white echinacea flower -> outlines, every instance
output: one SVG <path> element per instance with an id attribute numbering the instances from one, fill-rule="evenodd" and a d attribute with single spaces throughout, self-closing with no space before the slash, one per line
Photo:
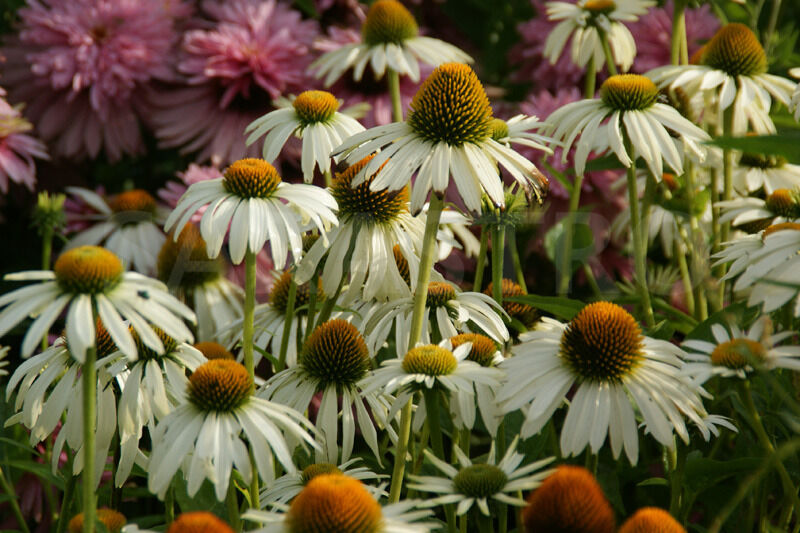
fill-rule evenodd
<path id="1" fill-rule="evenodd" d="M 250 133 L 246 141 L 247 145 L 253 144 L 256 140 L 266 134 L 263 146 L 263 159 L 272 163 L 279 154 L 287 140 L 293 134 L 302 139 L 301 167 L 305 183 L 311 183 L 314 176 L 314 168 L 318 167 L 321 173 L 330 172 L 332 151 L 349 137 L 366 129 L 356 119 L 348 115 L 347 111 L 338 112 L 340 102 L 328 91 L 310 90 L 300 94 L 291 102 L 291 106 L 281 108 L 266 114 L 247 126 L 244 133 Z"/>

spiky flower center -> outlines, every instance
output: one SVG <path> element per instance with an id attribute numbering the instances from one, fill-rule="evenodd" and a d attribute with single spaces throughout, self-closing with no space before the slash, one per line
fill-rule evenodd
<path id="1" fill-rule="evenodd" d="M 168 528 L 167 533 L 233 533 L 233 529 L 223 521 L 211 513 L 204 511 L 195 511 L 181 514 Z"/>
<path id="2" fill-rule="evenodd" d="M 765 170 L 783 167 L 788 162 L 784 157 L 776 155 L 769 155 L 753 153 L 743 153 L 739 161 L 739 165 L 743 167 L 755 168 Z"/>
<path id="3" fill-rule="evenodd" d="M 245 403 L 252 393 L 253 389 L 253 381 L 244 366 L 234 360 L 220 359 L 213 359 L 200 366 L 191 374 L 187 390 L 190 401 L 200 409 L 210 412 L 230 412 Z"/>
<path id="4" fill-rule="evenodd" d="M 422 374 L 430 376 L 439 376 L 451 374 L 456 370 L 458 363 L 452 352 L 446 348 L 435 345 L 416 346 L 408 352 L 403 359 L 402 363 L 402 367 L 405 372 L 409 374 Z"/>
<path id="5" fill-rule="evenodd" d="M 292 275 L 290 271 L 284 271 L 275 282 L 269 295 L 270 304 L 281 313 L 285 313 L 288 302 L 289 290 L 292 279 Z M 295 309 L 308 305 L 311 291 L 310 282 L 297 286 L 295 297 Z M 321 301 L 325 296 L 320 282 L 318 282 L 317 289 L 317 301 Z M 298 312 L 306 312 L 304 311 L 295 311 Z"/>
<path id="6" fill-rule="evenodd" d="M 60 288 L 66 292 L 85 294 L 93 294 L 104 293 L 114 288 L 121 281 L 123 274 L 123 265 L 119 258 L 110 251 L 98 246 L 81 246 L 62 253 L 55 262 L 54 269 L 55 276 Z"/>
<path id="7" fill-rule="evenodd" d="M 326 91 L 316 90 L 304 91 L 296 97 L 293 103 L 297 116 L 303 126 L 322 122 L 326 122 L 332 118 L 339 107 L 339 103 L 335 96 Z"/>
<path id="8" fill-rule="evenodd" d="M 310 375 L 320 380 L 322 388 L 327 384 L 346 385 L 352 385 L 364 376 L 370 368 L 370 362 L 369 351 L 363 338 L 357 328 L 347 321 L 339 319 L 334 319 L 326 322 L 315 329 L 306 342 L 300 357 L 300 366 Z"/>
<path id="9" fill-rule="evenodd" d="M 451 345 L 455 348 L 463 344 L 468 342 L 472 343 L 470 351 L 466 359 L 479 364 L 484 367 L 488 367 L 493 365 L 495 355 L 498 351 L 496 343 L 491 339 L 485 335 L 474 333 L 464 333 L 455 336 L 450 339 Z"/>
<path id="10" fill-rule="evenodd" d="M 438 66 L 425 81 L 414 97 L 410 105 L 411 109 L 407 121 L 408 125 L 420 136 L 433 143 L 443 142 L 453 146 L 460 146 L 467 142 L 478 143 L 488 138 L 492 132 L 492 112 L 487 96 L 477 76 L 468 65 L 456 63 L 448 63 Z"/>
<path id="11" fill-rule="evenodd" d="M 247 158 L 236 161 L 227 168 L 224 174 L 223 185 L 228 192 L 243 198 L 267 198 L 271 196 L 281 183 L 281 178 L 276 169 L 269 163 L 261 159 L 253 158 Z"/>
<path id="12" fill-rule="evenodd" d="M 295 498 L 292 502 L 286 517 L 289 533 L 376 533 L 382 526 L 382 509 L 359 480 L 339 474 L 321 474 L 312 479 Z"/>
<path id="13" fill-rule="evenodd" d="M 188 223 L 184 227 L 176 241 L 171 235 L 164 242 L 157 258 L 157 275 L 160 280 L 172 286 L 178 286 L 187 291 L 210 282 L 219 279 L 222 274 L 223 263 L 221 258 L 212 259 L 207 256 L 206 242 L 202 237 L 199 230 L 194 224 Z"/>
<path id="14" fill-rule="evenodd" d="M 157 205 L 155 198 L 147 192 L 141 189 L 136 189 L 120 193 L 111 198 L 107 202 L 112 211 L 116 213 L 133 212 L 141 212 L 154 213 Z"/>
<path id="15" fill-rule="evenodd" d="M 221 344 L 211 341 L 205 341 L 194 344 L 194 347 L 204 355 L 209 360 L 220 359 L 233 360 L 235 359 L 234 355 Z"/>
<path id="16" fill-rule="evenodd" d="M 507 278 L 503 278 L 501 288 L 503 302 L 502 306 L 509 316 L 520 321 L 526 327 L 530 327 L 538 320 L 539 316 L 537 310 L 531 306 L 526 304 L 509 301 L 508 298 L 510 298 L 524 295 L 525 293 L 520 285 Z M 493 296 L 493 283 L 490 283 L 484 291 L 488 296 Z"/>
<path id="17" fill-rule="evenodd" d="M 752 76 L 764 73 L 767 69 L 767 58 L 763 48 L 754 34 L 746 25 L 738 23 L 732 23 L 721 27 L 707 44 L 700 62 L 715 69 L 723 71 L 730 76 Z"/>
<path id="18" fill-rule="evenodd" d="M 563 332 L 560 345 L 560 355 L 573 372 L 585 380 L 605 382 L 622 380 L 642 359 L 643 336 L 640 326 L 630 314 L 618 305 L 607 302 L 597 302 L 585 306 L 572 320 Z"/>
<path id="19" fill-rule="evenodd" d="M 315 463 L 302 470 L 301 477 L 302 484 L 305 485 L 317 476 L 325 474 L 342 474 L 341 470 L 336 465 L 329 463 Z"/>
<path id="20" fill-rule="evenodd" d="M 120 512 L 107 508 L 101 508 L 96 510 L 96 517 L 106 528 L 109 533 L 119 533 L 126 522 L 126 517 Z M 71 533 L 79 533 L 83 530 L 84 515 L 81 513 L 76 515 L 69 521 L 68 530 Z"/>
<path id="21" fill-rule="evenodd" d="M 496 142 L 509 136 L 509 131 L 508 124 L 504 120 L 497 118 L 493 118 L 490 123 L 491 136 Z"/>
<path id="22" fill-rule="evenodd" d="M 477 464 L 468 467 L 462 468 L 453 479 L 454 486 L 457 491 L 467 496 L 474 498 L 487 498 L 502 491 L 508 480 L 506 474 L 497 466 L 485 464 Z"/>
<path id="23" fill-rule="evenodd" d="M 569 532 L 614 533 L 616 529 L 613 510 L 605 497 L 601 488 L 590 472 L 582 467 L 562 465 L 542 483 L 543 484 L 529 495 L 527 507 L 523 510 L 523 521 L 526 532 Z"/>
<path id="24" fill-rule="evenodd" d="M 371 5 L 362 28 L 362 37 L 365 43 L 371 46 L 389 43 L 402 44 L 405 40 L 415 37 L 418 32 L 418 26 L 413 16 L 400 2 L 393 0 L 378 0 Z"/>
<path id="25" fill-rule="evenodd" d="M 408 261 L 404 255 L 399 245 L 393 245 L 393 252 L 394 260 L 401 278 L 402 277 L 406 284 L 410 286 L 411 281 L 410 274 L 410 269 Z"/>
<path id="26" fill-rule="evenodd" d="M 98 318 L 95 324 L 95 337 L 96 355 L 98 359 L 105 357 L 117 351 L 117 347 L 109 332 L 103 325 L 100 319 Z"/>
<path id="27" fill-rule="evenodd" d="M 594 15 L 600 15 L 598 14 L 608 15 L 616 9 L 616 4 L 611 0 L 586 0 L 580 7 Z"/>
<path id="28" fill-rule="evenodd" d="M 718 344 L 712 352 L 710 357 L 713 365 L 724 366 L 733 369 L 741 369 L 749 365 L 753 360 L 760 361 L 764 361 L 767 353 L 766 348 L 760 343 L 754 340 L 745 338 L 737 338 Z"/>
<path id="29" fill-rule="evenodd" d="M 340 217 L 346 221 L 354 220 L 370 224 L 388 224 L 393 222 L 403 213 L 408 212 L 409 193 L 407 187 L 393 191 L 385 189 L 371 191 L 370 186 L 377 175 L 377 172 L 355 187 L 351 186 L 352 180 L 367 164 L 374 157 L 370 155 L 341 172 L 337 173 L 333 181 L 331 192 L 338 204 Z"/>
<path id="30" fill-rule="evenodd" d="M 429 282 L 426 300 L 426 306 L 430 308 L 446 306 L 447 302 L 456 298 L 456 291 L 448 282 Z"/>
<path id="31" fill-rule="evenodd" d="M 785 189 L 777 189 L 768 196 L 765 201 L 765 205 L 769 210 L 777 215 L 789 218 L 800 218 L 800 191 Z"/>
<path id="32" fill-rule="evenodd" d="M 654 507 L 648 507 L 640 509 L 625 522 L 619 530 L 619 533 L 686 533 L 686 529 L 682 526 L 666 511 L 662 509 Z"/>
<path id="33" fill-rule="evenodd" d="M 169 355 L 177 349 L 178 344 L 176 340 L 167 334 L 161 329 L 151 325 L 153 331 L 161 341 L 165 350 L 163 355 L 159 354 L 144 343 L 136 330 L 131 326 L 129 330 L 137 347 L 138 357 L 141 360 L 159 359 Z"/>
<path id="34" fill-rule="evenodd" d="M 602 85 L 600 91 L 603 102 L 613 109 L 621 111 L 642 110 L 650 107 L 656 102 L 658 95 L 658 90 L 655 84 L 647 77 L 635 74 L 622 74 L 609 77 Z"/>
<path id="35" fill-rule="evenodd" d="M 785 230 L 796 231 L 800 231 L 800 223 L 790 222 L 782 222 L 784 223 L 773 224 L 768 227 L 764 230 L 762 235 L 762 239 L 764 239 L 768 236 L 776 232 Z"/>

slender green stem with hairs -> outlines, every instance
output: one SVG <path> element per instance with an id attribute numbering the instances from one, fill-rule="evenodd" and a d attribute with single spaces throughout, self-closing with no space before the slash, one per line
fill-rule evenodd
<path id="1" fill-rule="evenodd" d="M 174 507 L 175 501 L 174 493 L 174 489 L 171 485 L 167 490 L 165 497 L 165 503 L 164 501 L 165 509 L 164 517 L 165 519 L 165 524 L 168 528 L 175 518 L 175 511 Z"/>
<path id="2" fill-rule="evenodd" d="M 426 413 L 426 422 L 428 423 L 430 431 L 430 440 L 435 456 L 446 463 L 447 461 L 444 450 L 443 438 L 440 421 L 440 393 L 438 389 L 423 388 L 423 393 L 425 401 Z M 452 533 L 456 531 L 455 513 L 452 505 L 445 505 L 445 512 L 448 526 L 448 530 Z"/>
<path id="3" fill-rule="evenodd" d="M 297 285 L 292 277 L 288 290 L 287 301 L 284 318 L 283 332 L 280 347 L 278 362 L 276 372 L 279 372 L 286 368 L 286 361 L 291 332 L 291 327 L 294 320 L 296 298 L 297 290 Z"/>
<path id="4" fill-rule="evenodd" d="M 255 294 L 256 290 L 256 253 L 252 251 L 248 247 L 245 257 L 245 301 L 243 313 L 243 337 L 242 344 L 245 366 L 251 379 L 254 379 L 254 358 L 253 351 Z"/>
<path id="5" fill-rule="evenodd" d="M 688 49 L 685 49 L 686 37 L 686 25 L 685 12 L 686 4 L 685 0 L 676 0 L 673 7 L 672 26 L 670 53 L 670 60 L 672 65 L 685 64 L 689 61 L 683 61 L 683 54 L 688 54 Z"/>
<path id="6" fill-rule="evenodd" d="M 630 212 L 630 220 L 632 231 L 632 238 L 634 250 L 634 260 L 636 284 L 640 292 L 641 306 L 648 327 L 652 328 L 655 324 L 654 316 L 646 280 L 646 251 L 642 234 L 642 222 L 639 211 L 639 202 L 637 190 L 635 163 L 627 169 L 627 183 Z M 632 163 L 636 160 L 633 147 L 626 134 L 625 139 L 626 149 L 631 158 Z"/>
<path id="7" fill-rule="evenodd" d="M 693 286 L 685 253 L 680 239 L 676 239 L 674 246 L 674 254 L 677 259 L 683 286 L 686 306 L 689 314 L 695 317 L 696 310 Z"/>
<path id="8" fill-rule="evenodd" d="M 683 477 L 686 458 L 686 450 L 684 450 L 673 436 L 673 446 L 670 448 L 665 448 L 670 479 L 670 504 L 669 511 L 672 516 L 678 518 L 681 516 L 682 501 Z"/>
<path id="9" fill-rule="evenodd" d="M 406 463 L 406 455 L 408 451 L 408 444 L 410 436 L 413 410 L 413 405 L 411 399 L 402 407 L 400 424 L 398 432 L 398 439 L 396 449 L 389 496 L 388 500 L 390 504 L 396 503 L 400 500 L 400 496 Z"/>
<path id="10" fill-rule="evenodd" d="M 504 254 L 505 227 L 502 225 L 496 225 L 492 230 L 492 298 L 501 306 L 503 302 L 502 290 Z"/>
<path id="11" fill-rule="evenodd" d="M 29 529 L 22 512 L 13 486 L 6 477 L 0 465 L 0 484 L 2 484 L 2 490 L 7 495 L 9 504 L 20 529 L 24 533 L 29 533 Z"/>
<path id="12" fill-rule="evenodd" d="M 484 225 L 481 227 L 480 246 L 476 266 L 474 282 L 473 287 L 473 291 L 477 292 L 481 292 L 483 276 L 484 270 L 485 270 L 486 258 L 488 247 L 489 233 L 488 226 Z"/>
<path id="13" fill-rule="evenodd" d="M 577 215 L 584 176 L 581 174 L 576 175 L 570 193 L 569 210 L 563 222 L 563 243 L 560 249 L 560 257 L 557 262 L 558 274 L 558 294 L 564 297 L 567 293 L 572 275 L 572 248 L 575 219 Z"/>
<path id="14" fill-rule="evenodd" d="M 509 228 L 507 237 L 511 255 L 512 262 L 516 277 L 517 283 L 521 288 L 524 294 L 528 294 L 524 272 L 521 262 L 520 255 L 516 240 L 516 232 L 513 227 Z"/>
<path id="15" fill-rule="evenodd" d="M 594 58 L 592 54 L 587 64 L 584 82 L 584 98 L 589 99 L 593 98 L 596 90 L 596 83 L 597 71 Z"/>
<path id="16" fill-rule="evenodd" d="M 403 115 L 401 97 L 399 82 L 399 73 L 391 68 L 387 68 L 387 76 L 388 86 L 392 104 L 393 120 L 396 122 L 403 122 Z"/>
<path id="17" fill-rule="evenodd" d="M 318 294 L 318 285 L 319 275 L 315 272 L 310 282 L 309 291 L 309 298 L 307 314 L 306 327 L 303 337 L 305 341 L 311 334 L 315 318 Z"/>
<path id="18" fill-rule="evenodd" d="M 733 151 L 729 148 L 723 148 L 723 190 L 722 201 L 731 201 L 733 192 L 732 182 L 733 160 Z M 731 104 L 724 112 L 723 117 L 723 136 L 727 137 L 733 134 L 733 121 L 734 119 L 733 108 Z M 725 274 L 727 270 L 726 264 L 722 263 L 718 267 L 717 275 L 719 279 L 718 292 L 719 308 L 724 307 L 725 282 L 721 279 Z M 731 226 L 731 222 L 729 221 L 722 224 L 719 228 L 721 244 L 729 240 Z M 719 212 L 719 207 L 712 205 L 712 210 L 717 209 Z"/>
<path id="19" fill-rule="evenodd" d="M 618 74 L 618 72 L 610 46 L 608 37 L 605 31 L 601 28 L 597 27 L 599 37 L 605 58 L 606 65 L 609 75 L 613 76 Z"/>
<path id="20" fill-rule="evenodd" d="M 231 477 L 229 484 L 226 500 L 226 504 L 228 517 L 228 520 L 233 531 L 238 533 L 242 531 L 242 523 L 236 488 L 233 480 Z"/>
<path id="21" fill-rule="evenodd" d="M 82 484 L 83 533 L 94 533 L 95 529 L 96 509 L 96 496 L 94 478 L 95 463 L 94 465 L 96 426 L 96 402 L 97 380 L 96 357 L 96 347 L 93 345 L 86 350 L 85 360 L 81 369 L 82 374 L 83 410 L 83 459 Z"/>

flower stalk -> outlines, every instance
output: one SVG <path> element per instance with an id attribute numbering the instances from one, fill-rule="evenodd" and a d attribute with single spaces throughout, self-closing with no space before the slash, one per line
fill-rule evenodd
<path id="1" fill-rule="evenodd" d="M 559 275 L 558 292 L 559 296 L 565 296 L 568 291 L 570 282 L 572 275 L 572 252 L 573 236 L 575 220 L 579 206 L 584 174 L 576 174 L 570 193 L 569 211 L 564 219 L 563 232 L 563 244 L 560 250 L 561 254 L 558 266 Z"/>
<path id="2" fill-rule="evenodd" d="M 86 350 L 85 360 L 82 366 L 83 418 L 83 455 L 82 490 L 83 533 L 94 533 L 96 516 L 96 496 L 94 478 L 94 463 L 96 420 L 96 392 L 97 388 L 96 347 L 93 345 Z"/>
<path id="3" fill-rule="evenodd" d="M 393 120 L 396 122 L 403 122 L 403 115 L 400 88 L 399 73 L 395 70 L 391 68 L 387 68 L 387 80 L 392 106 Z"/>
<path id="4" fill-rule="evenodd" d="M 245 257 L 245 301 L 243 313 L 243 345 L 244 363 L 250 377 L 254 379 L 254 356 L 253 352 L 255 296 L 256 288 L 256 253 L 250 250 L 249 245 Z"/>
<path id="5" fill-rule="evenodd" d="M 477 260 L 474 280 L 473 285 L 473 291 L 480 292 L 482 288 L 482 284 L 486 261 L 486 257 L 488 248 L 489 232 L 487 225 L 481 225 L 480 245 Z"/>

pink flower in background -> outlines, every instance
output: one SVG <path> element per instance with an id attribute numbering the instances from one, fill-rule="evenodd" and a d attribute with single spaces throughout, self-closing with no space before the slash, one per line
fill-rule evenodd
<path id="1" fill-rule="evenodd" d="M 660 66 L 670 64 L 670 47 L 672 27 L 673 1 L 668 0 L 662 8 L 653 8 L 636 22 L 628 25 L 637 45 L 637 54 L 632 68 L 633 72 L 643 73 Z M 689 52 L 689 58 L 703 44 L 712 37 L 719 27 L 719 21 L 711 12 L 710 6 L 706 4 L 698 8 L 687 8 L 685 12 L 687 37 Z"/>
<path id="2" fill-rule="evenodd" d="M 140 89 L 152 79 L 163 79 L 169 77 L 168 56 L 175 37 L 172 19 L 159 0 L 74 0 L 49 4 L 34 0 L 28 0 L 28 6 L 18 11 L 21 21 L 20 33 L 2 50 L 7 59 L 3 74 L 13 101 L 26 101 L 26 113 L 36 125 L 37 130 L 56 155 L 73 158 L 94 157 L 103 149 L 110 160 L 119 159 L 122 155 L 140 152 L 143 148 L 137 113 L 140 103 Z"/>
<path id="3" fill-rule="evenodd" d="M 173 181 L 168 181 L 163 188 L 157 191 L 157 195 L 160 200 L 166 204 L 170 209 L 174 209 L 180 198 L 186 191 L 189 186 L 195 183 L 218 178 L 223 176 L 222 171 L 216 166 L 203 166 L 191 163 L 186 171 L 176 173 L 181 182 Z M 190 220 L 194 223 L 199 223 L 203 213 L 205 212 L 205 207 L 202 207 L 194 214 Z"/>
<path id="4" fill-rule="evenodd" d="M 517 28 L 520 35 L 520 42 L 513 47 L 509 54 L 509 63 L 518 68 L 512 76 L 513 81 L 525 83 L 531 83 L 534 91 L 546 89 L 554 91 L 569 87 L 578 87 L 584 75 L 584 71 L 573 63 L 568 53 L 562 54 L 554 66 L 543 54 L 546 38 L 557 23 L 548 21 L 545 11 L 545 2 L 541 0 L 530 0 L 537 16 L 527 22 L 519 24 Z"/>
<path id="5" fill-rule="evenodd" d="M 343 108 L 361 103 L 368 103 L 370 107 L 365 116 L 358 120 L 368 128 L 393 122 L 391 101 L 386 78 L 375 80 L 368 69 L 360 81 L 355 81 L 349 71 L 327 90 L 343 101 Z M 330 27 L 327 37 L 318 39 L 314 45 L 314 49 L 321 53 L 331 52 L 346 44 L 361 42 L 361 32 L 351 28 Z M 405 113 L 423 80 L 430 74 L 432 68 L 424 64 L 420 64 L 420 83 L 415 83 L 406 76 L 401 76 L 400 81 L 401 102 Z"/>
<path id="6" fill-rule="evenodd" d="M 0 191 L 4 194 L 8 192 L 9 180 L 25 186 L 32 191 L 36 182 L 36 172 L 34 158 L 49 159 L 44 143 L 26 133 L 32 129 L 31 124 L 22 117 L 20 110 L 9 105 L 4 98 L 6 92 L 0 87 Z"/>
<path id="7" fill-rule="evenodd" d="M 246 148 L 244 130 L 249 123 L 272 109 L 272 101 L 282 95 L 298 93 L 311 87 L 305 71 L 312 58 L 311 45 L 318 32 L 317 22 L 303 19 L 299 12 L 276 0 L 245 0 L 217 1 L 207 0 L 202 5 L 203 12 L 210 20 L 196 24 L 208 29 L 189 30 L 183 35 L 182 54 L 177 69 L 185 79 L 185 85 L 150 94 L 149 99 L 154 107 L 151 122 L 163 147 L 181 147 L 184 153 L 199 151 L 197 161 L 202 162 L 217 158 L 223 165 L 248 156 L 260 156 L 261 148 L 257 143 Z"/>

